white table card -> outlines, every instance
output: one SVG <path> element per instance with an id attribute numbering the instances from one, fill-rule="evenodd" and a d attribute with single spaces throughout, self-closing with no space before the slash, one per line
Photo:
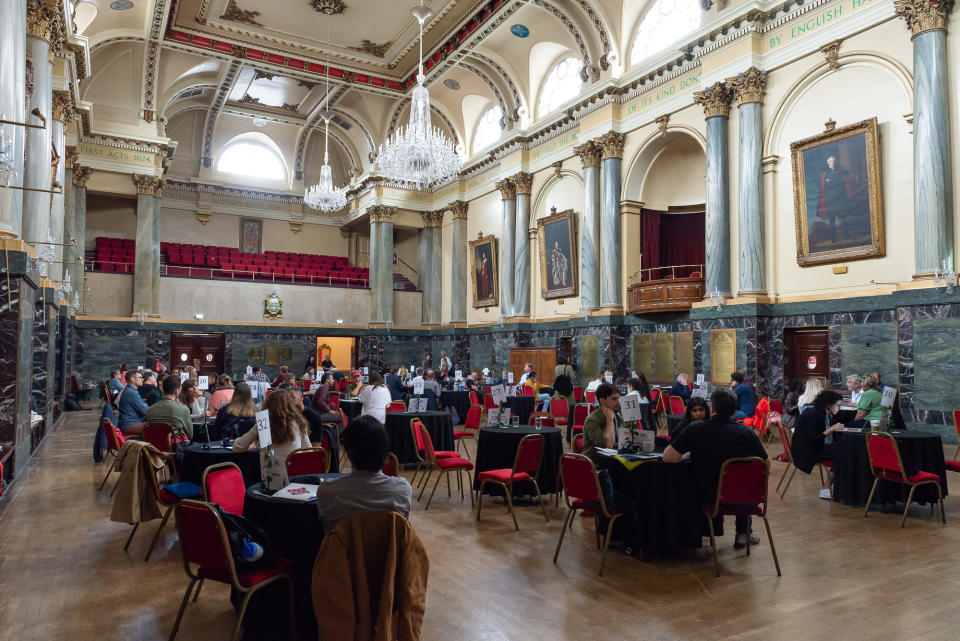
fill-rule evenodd
<path id="1" fill-rule="evenodd" d="M 494 403 L 498 406 L 506 402 L 506 391 L 504 385 L 495 385 L 490 388 L 490 393 L 493 399 Z"/>
<path id="2" fill-rule="evenodd" d="M 634 421 L 641 422 L 643 414 L 643 406 L 648 403 L 642 403 L 638 392 L 632 392 L 621 397 L 620 404 L 621 415 L 625 421 Z"/>
<path id="3" fill-rule="evenodd" d="M 201 390 L 205 390 L 209 389 L 209 376 L 198 376 L 198 388 Z"/>
<path id="4" fill-rule="evenodd" d="M 489 427 L 497 426 L 499 422 L 500 414 L 500 410 L 497 408 L 491 408 L 487 410 L 487 416 L 486 425 Z"/>

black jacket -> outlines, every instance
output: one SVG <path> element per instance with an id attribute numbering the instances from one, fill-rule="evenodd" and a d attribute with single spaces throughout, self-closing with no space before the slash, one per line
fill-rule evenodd
<path id="1" fill-rule="evenodd" d="M 811 473 L 813 468 L 821 459 L 821 453 L 824 446 L 825 437 L 824 432 L 827 428 L 827 417 L 825 412 L 810 406 L 800 414 L 795 427 L 792 442 L 791 453 L 797 468 L 806 473 Z"/>

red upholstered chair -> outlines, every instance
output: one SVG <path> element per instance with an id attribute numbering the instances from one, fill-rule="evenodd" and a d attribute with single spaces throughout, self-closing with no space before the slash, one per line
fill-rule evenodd
<path id="1" fill-rule="evenodd" d="M 572 428 L 572 432 L 575 434 L 583 432 L 583 428 L 586 418 L 590 414 L 592 407 L 586 403 L 577 403 L 574 407 L 574 419 Z"/>
<path id="2" fill-rule="evenodd" d="M 175 435 L 172 427 L 169 423 L 158 421 L 152 421 L 145 424 L 143 434 L 143 440 L 151 444 L 163 453 L 169 453 L 173 452 L 173 443 L 177 441 L 185 440 L 185 438 Z"/>
<path id="3" fill-rule="evenodd" d="M 424 460 L 430 465 L 425 478 L 417 501 L 421 500 L 427 484 L 434 468 L 438 471 L 438 475 L 425 508 L 425 511 L 429 509 L 433 497 L 441 479 L 451 471 L 457 471 L 457 479 L 462 501 L 464 496 L 464 488 L 460 472 L 467 472 L 467 485 L 470 489 L 469 493 L 471 500 L 471 508 L 473 507 L 472 478 L 470 473 L 473 469 L 473 464 L 467 460 L 459 457 L 438 458 L 439 453 L 434 450 L 431 437 L 428 430 L 420 421 L 416 421 L 419 429 L 424 447 Z M 452 496 L 448 476 L 448 496 Z"/>
<path id="4" fill-rule="evenodd" d="M 340 394 L 337 392 L 331 392 L 329 396 L 329 404 L 334 413 L 338 412 L 340 409 Z"/>
<path id="5" fill-rule="evenodd" d="M 592 405 L 596 403 L 596 395 L 595 391 L 585 391 L 585 398 L 587 403 Z"/>
<path id="6" fill-rule="evenodd" d="M 581 453 L 563 453 L 560 459 L 560 475 L 566 504 L 568 508 L 553 559 L 556 564 L 566 530 L 570 526 L 577 511 L 581 510 L 603 515 L 610 520 L 601 550 L 601 561 L 599 573 L 602 577 L 610 538 L 614 528 L 614 523 L 621 514 L 616 508 L 607 506 L 601 490 L 596 468 L 591 460 Z"/>
<path id="7" fill-rule="evenodd" d="M 296 449 L 289 454 L 286 459 L 286 469 L 288 477 L 312 474 L 323 474 L 329 472 L 330 462 L 330 458 L 327 450 L 321 446 L 319 447 L 313 447 Z"/>
<path id="8" fill-rule="evenodd" d="M 717 494 L 713 504 L 703 506 L 703 511 L 707 518 L 715 566 L 716 575 L 720 576 L 720 568 L 717 556 L 717 547 L 713 524 L 713 518 L 720 515 L 749 516 L 760 516 L 764 522 L 777 574 L 781 573 L 772 535 L 767 518 L 767 496 L 769 469 L 769 462 L 757 457 L 728 458 L 720 467 Z M 750 538 L 748 534 L 746 552 L 750 554 Z"/>
<path id="9" fill-rule="evenodd" d="M 463 444 L 464 454 L 468 454 L 465 440 L 476 440 L 480 429 L 483 415 L 483 409 L 478 405 L 471 405 L 467 413 L 463 426 L 464 430 L 454 430 L 454 438 L 457 452 L 459 452 L 461 444 Z"/>
<path id="10" fill-rule="evenodd" d="M 400 400 L 392 400 L 386 408 L 386 412 L 390 413 L 401 412 L 405 412 L 407 408 L 405 403 Z"/>
<path id="11" fill-rule="evenodd" d="M 652 406 L 656 406 L 661 392 L 658 388 L 650 388 L 650 402 Z"/>
<path id="12" fill-rule="evenodd" d="M 113 471 L 117 462 L 119 451 L 125 442 L 125 438 L 123 434 L 109 418 L 104 417 L 101 422 L 106 438 L 108 451 L 107 455 L 112 457 L 111 463 L 97 491 L 102 491 L 108 478 Z M 116 483 L 110 495 L 112 496 L 116 489 Z M 109 399 L 109 388 L 107 388 L 107 394 Z M 117 482 L 119 483 L 119 477 Z"/>
<path id="13" fill-rule="evenodd" d="M 954 454 L 953 460 L 945 460 L 945 469 L 956 472 L 960 472 L 960 447 L 959 443 L 957 449 Z M 958 442 L 960 442 L 960 409 L 955 409 L 953 412 L 953 419 L 956 433 L 958 436 Z"/>
<path id="14" fill-rule="evenodd" d="M 784 450 L 776 459 L 787 463 L 790 468 L 789 475 L 786 470 L 778 483 L 776 490 L 778 493 L 785 479 L 787 481 L 780 495 L 781 499 L 784 497 L 797 470 L 795 463 L 792 457 L 792 443 L 791 430 L 785 427 L 781 424 L 778 424 L 778 429 Z M 820 474 L 821 485 L 823 484 L 824 478 L 824 468 L 832 469 L 833 461 L 828 458 L 817 463 L 817 467 Z"/>
<path id="15" fill-rule="evenodd" d="M 669 400 L 669 414 L 685 414 L 685 406 L 684 402 L 682 398 L 678 396 L 671 396 Z"/>
<path id="16" fill-rule="evenodd" d="M 503 489 L 509 511 L 518 532 L 519 528 L 512 502 L 513 484 L 520 482 L 532 484 L 546 521 L 549 522 L 538 486 L 537 479 L 541 465 L 545 442 L 542 434 L 531 434 L 523 437 L 518 447 L 512 468 L 490 470 L 479 472 L 477 476 L 480 486 L 478 493 L 477 510 L 477 522 L 481 518 L 483 490 L 486 483 L 493 483 L 499 485 Z"/>
<path id="17" fill-rule="evenodd" d="M 399 475 L 399 462 L 395 454 L 389 451 L 387 458 L 385 460 L 381 470 L 386 476 L 395 477 Z"/>
<path id="18" fill-rule="evenodd" d="M 175 621 L 169 639 L 174 640 L 194 586 L 198 583 L 194 602 L 198 598 L 204 580 L 210 580 L 230 585 L 242 598 L 237 621 L 232 636 L 233 641 L 237 641 L 241 635 L 243 619 L 252 595 L 262 588 L 281 580 L 288 581 L 290 639 L 296 639 L 293 606 L 293 585 L 286 564 L 278 563 L 260 567 L 251 571 L 237 571 L 223 522 L 219 514 L 211 504 L 187 499 L 177 506 L 176 520 L 185 572 L 190 580 Z M 191 565 L 198 566 L 195 572 L 191 569 Z"/>
<path id="19" fill-rule="evenodd" d="M 569 416 L 569 408 L 565 398 L 551 398 L 549 405 L 550 414 L 554 417 L 554 424 L 558 427 L 566 426 Z"/>
<path id="20" fill-rule="evenodd" d="M 522 389 L 522 395 L 526 397 L 531 397 L 535 396 L 534 388 L 523 384 Z"/>
<path id="21" fill-rule="evenodd" d="M 468 395 L 470 402 L 471 405 L 474 405 L 479 406 L 480 404 L 478 396 L 476 392 L 471 391 Z"/>
<path id="22" fill-rule="evenodd" d="M 426 446 L 423 436 L 423 427 L 422 422 L 418 419 L 412 419 L 410 423 L 411 434 L 417 455 L 418 465 L 413 477 L 410 481 L 413 487 L 417 474 L 423 469 L 425 473 L 421 480 L 421 485 L 425 485 L 427 475 L 426 470 L 431 469 L 431 462 L 426 456 Z M 461 458 L 460 453 L 455 451 L 433 451 L 434 458 L 438 459 L 451 458 Z"/>
<path id="23" fill-rule="evenodd" d="M 245 483 L 241 471 L 235 463 L 228 462 L 208 466 L 203 472 L 201 484 L 203 488 L 203 495 L 204 501 L 217 504 L 225 511 L 242 516 L 246 491 Z"/>
<path id="24" fill-rule="evenodd" d="M 148 487 L 144 488 L 144 492 L 154 492 L 157 503 L 166 509 L 148 550 L 144 562 L 148 561 L 163 529 L 165 526 L 174 508 L 182 499 L 176 495 L 168 491 L 160 486 L 155 474 L 149 474 L 151 482 Z M 135 523 L 123 549 L 127 550 L 137 530 L 140 523 Z M 183 498 L 199 498 L 202 494 L 202 488 L 196 488 L 196 495 Z"/>
<path id="25" fill-rule="evenodd" d="M 910 490 L 901 520 L 900 527 L 904 527 L 906 517 L 916 489 L 919 485 L 934 484 L 938 491 L 938 499 L 942 523 L 946 523 L 939 475 L 930 472 L 920 471 L 908 476 L 904 467 L 895 438 L 891 434 L 884 432 L 870 432 L 867 436 L 867 448 L 871 468 L 875 476 L 875 480 L 868 498 L 864 513 L 866 517 L 878 484 L 881 479 L 910 486 Z"/>
<path id="26" fill-rule="evenodd" d="M 498 406 L 494 401 L 492 394 L 486 394 L 484 397 L 484 407 L 487 409 L 496 409 Z"/>
<path id="27" fill-rule="evenodd" d="M 534 424 L 535 419 L 539 417 L 542 421 L 543 426 L 550 427 L 556 426 L 554 416 L 547 412 L 535 411 L 530 413 L 529 418 L 530 424 Z"/>
<path id="28" fill-rule="evenodd" d="M 574 397 L 575 402 L 579 403 L 583 401 L 584 397 L 584 388 L 581 386 L 575 386 L 573 391 Z"/>
<path id="29" fill-rule="evenodd" d="M 583 449 L 584 438 L 582 434 L 578 434 L 573 438 L 572 447 L 572 451 L 575 453 L 581 453 Z"/>

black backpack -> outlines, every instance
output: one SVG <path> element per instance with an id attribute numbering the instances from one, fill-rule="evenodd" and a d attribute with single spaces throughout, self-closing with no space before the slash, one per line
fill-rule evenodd
<path id="1" fill-rule="evenodd" d="M 574 386 L 570 377 L 564 373 L 555 378 L 554 384 L 553 386 L 556 392 L 564 396 L 570 396 L 573 392 Z"/>
<path id="2" fill-rule="evenodd" d="M 238 571 L 248 571 L 265 565 L 269 565 L 277 562 L 277 556 L 270 542 L 268 534 L 254 522 L 242 516 L 225 511 L 219 505 L 214 504 L 224 524 L 231 550 Z M 244 559 L 242 552 L 244 539 L 250 542 L 259 544 L 263 549 L 263 554 L 260 559 L 252 562 Z"/>

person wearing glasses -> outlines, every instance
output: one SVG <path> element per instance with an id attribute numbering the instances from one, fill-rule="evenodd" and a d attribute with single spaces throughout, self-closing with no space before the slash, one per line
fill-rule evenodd
<path id="1" fill-rule="evenodd" d="M 143 383 L 143 374 L 137 370 L 131 370 L 126 373 L 127 385 L 117 401 L 119 414 L 118 426 L 125 435 L 142 435 L 145 423 L 145 419 L 148 408 L 146 403 L 139 394 L 139 389 Z"/>

